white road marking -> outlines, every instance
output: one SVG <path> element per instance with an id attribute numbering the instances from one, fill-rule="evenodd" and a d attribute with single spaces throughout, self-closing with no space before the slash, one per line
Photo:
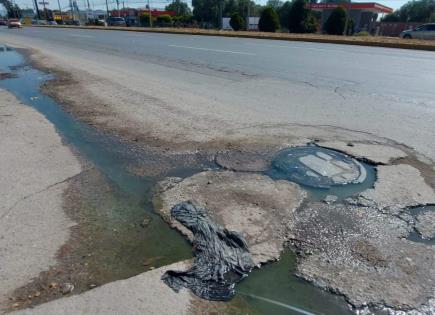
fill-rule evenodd
<path id="1" fill-rule="evenodd" d="M 251 45 L 256 46 L 272 48 L 284 48 L 288 49 L 295 48 L 311 50 L 324 51 L 338 51 L 338 49 L 324 48 L 318 48 L 303 46 L 291 45 L 293 44 L 285 45 L 265 44 L 252 43 L 248 43 L 244 42 L 243 44 Z"/>
<path id="2" fill-rule="evenodd" d="M 197 50 L 208 51 L 224 53 L 236 54 L 245 55 L 251 55 L 253 56 L 257 54 L 246 52 L 230 51 L 226 50 L 212 49 L 197 47 L 186 46 L 176 45 L 168 45 L 169 47 L 173 47 L 180 48 Z"/>
<path id="3" fill-rule="evenodd" d="M 249 297 L 267 302 L 296 312 L 305 315 L 315 315 L 315 314 L 308 311 L 306 311 L 297 307 L 283 303 L 270 299 L 251 294 L 245 294 L 241 292 L 238 292 L 239 294 L 244 295 Z"/>
<path id="4" fill-rule="evenodd" d="M 71 34 L 67 34 L 72 37 L 88 38 L 94 38 L 94 36 L 89 35 L 85 35 Z"/>

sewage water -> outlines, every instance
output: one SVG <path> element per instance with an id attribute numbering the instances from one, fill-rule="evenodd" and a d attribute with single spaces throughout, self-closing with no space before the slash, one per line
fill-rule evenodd
<path id="1" fill-rule="evenodd" d="M 407 239 L 411 241 L 422 243 L 435 246 L 435 238 L 428 239 L 422 238 L 420 234 L 415 230 L 408 235 Z M 407 210 L 411 215 L 415 218 L 419 215 L 430 211 L 435 212 L 435 205 L 428 205 L 424 206 L 414 207 Z"/>
<path id="2" fill-rule="evenodd" d="M 191 247 L 179 233 L 169 227 L 154 211 L 150 200 L 152 188 L 160 178 L 134 175 L 128 171 L 129 166 L 138 162 L 146 164 L 147 153 L 114 137 L 104 134 L 92 127 L 76 120 L 51 98 L 40 92 L 41 85 L 52 77 L 28 66 L 24 57 L 12 50 L 2 49 L 0 53 L 0 72 L 13 72 L 17 77 L 0 80 L 0 86 L 10 91 L 24 103 L 36 109 L 46 117 L 55 127 L 64 140 L 82 156 L 96 167 L 98 174 L 82 182 L 81 199 L 73 210 L 80 213 L 78 220 L 82 229 L 81 233 L 83 248 L 77 249 L 77 253 L 89 267 L 93 277 L 86 283 L 76 284 L 77 292 L 84 290 L 91 284 L 100 284 L 129 277 L 147 270 L 150 266 L 157 267 L 192 257 Z M 237 289 L 238 294 L 230 304 L 234 305 L 233 314 L 346 314 L 350 313 L 344 299 L 319 289 L 293 276 L 295 265 L 295 255 L 289 252 L 284 254 L 279 262 L 267 265 L 253 272 Z M 181 165 L 168 172 L 173 176 L 189 176 L 211 165 L 199 163 L 195 166 L 189 165 Z M 144 227 L 139 226 L 145 217 L 150 223 Z M 144 267 L 144 261 L 148 262 Z"/>
<path id="3" fill-rule="evenodd" d="M 266 315 L 272 314 L 277 315 L 286 315 L 293 314 L 298 315 L 323 314 L 327 315 L 352 314 L 342 297 L 336 296 L 319 288 L 314 287 L 307 282 L 294 276 L 296 265 L 296 255 L 290 251 L 285 251 L 278 262 L 266 265 L 261 268 L 253 271 L 246 279 L 237 286 L 237 292 L 257 314 Z"/>
<path id="4" fill-rule="evenodd" d="M 191 247 L 181 235 L 169 227 L 153 210 L 151 202 L 151 190 L 159 178 L 137 176 L 128 172 L 128 167 L 143 157 L 144 153 L 118 139 L 104 134 L 92 127 L 76 120 L 59 106 L 53 99 L 41 93 L 40 86 L 52 77 L 28 66 L 23 56 L 12 50 L 4 50 L 0 56 L 0 71 L 5 72 L 11 71 L 18 76 L 0 81 L 0 86 L 12 92 L 22 102 L 36 109 L 46 117 L 55 127 L 64 140 L 74 148 L 82 157 L 91 162 L 103 175 L 100 180 L 92 183 L 84 183 L 90 191 L 81 195 L 84 199 L 77 210 L 82 213 L 84 229 L 80 234 L 86 239 L 86 244 L 77 255 L 81 255 L 96 275 L 90 282 L 99 284 L 134 275 L 144 271 L 151 266 L 156 267 L 192 257 Z M 185 175 L 196 173 L 201 167 L 195 169 L 182 169 Z M 145 219 L 151 222 L 145 227 L 139 226 Z M 144 261 L 148 261 L 150 265 L 144 266 Z"/>

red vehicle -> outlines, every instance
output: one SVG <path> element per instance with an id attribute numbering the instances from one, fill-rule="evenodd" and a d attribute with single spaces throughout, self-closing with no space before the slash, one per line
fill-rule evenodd
<path id="1" fill-rule="evenodd" d="M 19 19 L 9 19 L 8 24 L 8 28 L 21 28 L 22 26 L 22 25 Z"/>
<path id="2" fill-rule="evenodd" d="M 3 19 L 0 19 L 0 25 L 7 25 L 7 21 Z"/>

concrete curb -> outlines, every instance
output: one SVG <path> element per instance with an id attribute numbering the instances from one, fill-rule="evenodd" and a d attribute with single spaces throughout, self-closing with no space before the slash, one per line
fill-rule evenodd
<path id="1" fill-rule="evenodd" d="M 435 41 L 430 41 L 411 39 L 403 39 L 388 37 L 364 37 L 364 40 L 360 37 L 345 37 L 328 35 L 300 34 L 252 32 L 239 32 L 212 30 L 196 29 L 157 28 L 127 27 L 79 26 L 73 26 L 59 25 L 55 26 L 51 25 L 31 25 L 31 27 L 37 27 L 79 29 L 110 30 L 136 32 L 157 33 L 191 35 L 214 36 L 240 38 L 267 39 L 272 40 L 297 41 L 308 42 L 338 44 L 364 46 L 393 48 L 431 51 L 435 51 Z"/>

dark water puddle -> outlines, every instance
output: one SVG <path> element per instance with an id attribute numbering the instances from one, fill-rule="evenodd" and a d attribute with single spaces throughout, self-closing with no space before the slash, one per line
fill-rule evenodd
<path id="1" fill-rule="evenodd" d="M 408 240 L 429 245 L 434 245 L 435 247 L 435 238 L 428 239 L 424 238 L 414 229 L 408 236 L 407 238 Z M 413 216 L 415 221 L 416 217 L 421 214 L 432 211 L 435 212 L 435 205 L 426 205 L 428 206 L 423 206 L 415 207 L 408 209 L 407 212 Z"/>
<path id="2" fill-rule="evenodd" d="M 266 265 L 259 269 L 253 271 L 248 278 L 239 284 L 236 290 L 240 297 L 244 299 L 255 314 L 267 315 L 272 314 L 276 315 L 301 314 L 326 314 L 330 315 L 345 314 L 352 314 L 343 298 L 334 295 L 319 288 L 313 286 L 307 282 L 296 277 L 294 274 L 296 267 L 296 255 L 289 251 L 282 253 L 281 260 L 275 263 Z"/>
<path id="3" fill-rule="evenodd" d="M 197 161 L 193 163 L 178 162 L 167 173 L 154 176 L 139 176 L 130 171 L 132 165 L 146 165 L 151 160 L 155 161 L 160 159 L 116 138 L 102 133 L 90 126 L 76 120 L 51 98 L 41 93 L 40 86 L 52 77 L 28 66 L 25 59 L 15 51 L 5 49 L 0 51 L 0 72 L 14 72 L 18 77 L 0 80 L 0 86 L 10 91 L 22 102 L 36 109 L 46 117 L 55 127 L 64 140 L 82 156 L 97 168 L 96 174 L 79 180 L 75 194 L 80 195 L 80 203 L 73 199 L 70 211 L 74 212 L 80 228 L 78 246 L 75 250 L 75 255 L 80 257 L 79 265 L 86 265 L 91 274 L 87 282 L 75 283 L 78 292 L 85 289 L 91 284 L 100 284 L 132 276 L 147 270 L 151 267 L 157 267 L 192 257 L 191 247 L 182 235 L 169 227 L 153 209 L 151 201 L 152 187 L 163 177 L 169 175 L 183 177 L 190 176 L 208 167 L 215 167 L 206 161 Z M 286 252 L 279 262 L 267 265 L 258 270 L 254 270 L 247 279 L 238 286 L 236 297 L 229 304 L 235 314 L 349 314 L 348 306 L 343 299 L 315 287 L 293 275 L 296 262 L 294 253 Z M 320 199 L 329 194 L 333 194 L 343 198 L 372 185 L 375 177 L 374 170 L 368 167 L 368 177 L 364 183 L 342 187 L 335 187 L 325 191 L 307 188 L 313 198 Z M 146 224 L 141 224 L 145 218 Z"/>
<path id="4" fill-rule="evenodd" d="M 5 50 L 0 53 L 0 69 L 5 72 L 13 71 L 18 77 L 0 81 L 0 86 L 10 91 L 21 101 L 42 113 L 56 128 L 59 134 L 82 156 L 89 161 L 104 175 L 100 181 L 83 183 L 88 192 L 81 192 L 83 200 L 76 208 L 83 218 L 81 236 L 87 239 L 85 246 L 78 249 L 80 255 L 90 257 L 85 259 L 97 277 L 98 284 L 135 275 L 151 267 L 157 267 L 192 257 L 190 245 L 180 234 L 170 228 L 153 209 L 151 202 L 152 187 L 159 181 L 159 176 L 153 177 L 137 176 L 128 171 L 128 167 L 139 162 L 146 165 L 147 154 L 128 144 L 122 142 L 118 139 L 102 133 L 90 126 L 76 120 L 51 98 L 41 93 L 40 86 L 52 77 L 26 65 L 26 60 L 15 51 Z M 197 172 L 204 166 L 198 165 L 195 167 L 185 166 L 181 172 L 173 172 L 189 175 Z M 145 219 L 149 222 L 145 227 L 139 226 Z"/>

